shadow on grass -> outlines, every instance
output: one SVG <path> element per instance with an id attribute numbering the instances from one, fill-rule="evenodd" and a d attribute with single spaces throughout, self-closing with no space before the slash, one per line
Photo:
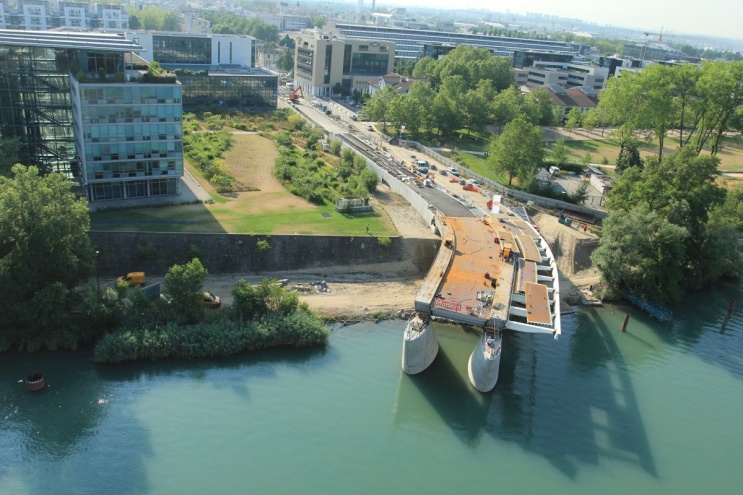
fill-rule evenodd
<path id="1" fill-rule="evenodd" d="M 208 208 L 202 202 L 197 204 L 175 205 L 167 205 L 94 212 L 90 214 L 91 222 L 91 230 L 108 231 L 131 231 L 181 233 L 191 232 L 212 233 L 225 233 L 226 231 L 221 224 Z"/>

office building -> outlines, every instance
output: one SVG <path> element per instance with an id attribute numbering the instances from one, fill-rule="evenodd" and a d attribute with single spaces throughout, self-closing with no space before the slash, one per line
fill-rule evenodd
<path id="1" fill-rule="evenodd" d="M 177 194 L 183 169 L 181 86 L 172 75 L 161 77 L 147 70 L 147 65 L 135 55 L 142 47 L 120 35 L 82 32 L 0 30 L 0 123 L 4 137 L 18 137 L 23 145 L 22 163 L 65 174 L 79 186 L 79 191 L 93 201 L 130 199 Z"/>
<path id="2" fill-rule="evenodd" d="M 241 35 L 202 34 L 136 31 L 128 32 L 124 36 L 143 47 L 142 57 L 149 61 L 156 61 L 163 67 L 175 72 L 182 86 L 183 108 L 192 111 L 205 106 L 218 105 L 230 109 L 245 111 L 269 110 L 276 108 L 278 95 L 278 74 L 255 67 L 256 38 Z"/>
<path id="3" fill-rule="evenodd" d="M 0 28 L 5 29 L 13 28 L 27 30 L 72 29 L 81 29 L 120 30 L 127 29 L 129 17 L 126 8 L 119 4 L 101 4 L 97 3 L 36 0 L 20 0 L 16 2 L 0 2 Z"/>
<path id="4" fill-rule="evenodd" d="M 579 87 L 587 87 L 597 91 L 604 88 L 609 75 L 609 68 L 569 63 L 542 61 L 535 61 L 533 67 L 519 69 L 515 69 L 515 77 L 518 86 L 539 87 L 558 85 L 566 88 Z"/>
<path id="5" fill-rule="evenodd" d="M 448 32 L 426 29 L 413 29 L 340 23 L 335 23 L 334 33 L 349 39 L 359 38 L 368 40 L 387 41 L 395 44 L 395 58 L 408 59 L 416 59 L 424 57 L 424 45 L 435 43 L 446 45 L 469 45 L 487 49 L 495 56 L 504 56 L 512 59 L 515 50 L 530 50 L 568 55 L 578 55 L 579 47 L 566 42 L 551 40 L 538 40 L 463 33 Z"/>
<path id="6" fill-rule="evenodd" d="M 330 96 L 338 84 L 348 94 L 355 90 L 368 93 L 378 83 L 379 77 L 392 72 L 394 65 L 395 44 L 391 42 L 354 39 L 343 39 L 318 31 L 313 31 L 296 38 L 294 81 L 295 87 L 300 86 L 306 95 Z"/>

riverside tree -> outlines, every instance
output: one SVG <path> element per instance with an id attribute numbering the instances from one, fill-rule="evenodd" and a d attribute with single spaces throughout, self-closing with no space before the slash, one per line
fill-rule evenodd
<path id="1" fill-rule="evenodd" d="M 62 174 L 41 175 L 36 167 L 17 164 L 12 169 L 12 178 L 0 177 L 0 284 L 7 289 L 7 297 L 0 298 L 0 348 L 16 345 L 27 350 L 43 346 L 48 335 L 60 327 L 74 299 L 72 289 L 93 273 L 92 247 L 88 235 L 90 223 L 86 199 L 78 199 L 70 188 L 71 184 Z"/>
<path id="2" fill-rule="evenodd" d="M 185 265 L 173 265 L 168 271 L 164 279 L 163 284 L 171 299 L 168 305 L 172 319 L 180 324 L 194 323 L 200 320 L 203 315 L 203 309 L 199 301 L 203 290 L 203 285 L 208 273 L 198 258 L 194 258 Z"/>
<path id="3" fill-rule="evenodd" d="M 698 156 L 692 147 L 680 149 L 660 162 L 656 156 L 647 159 L 643 168 L 630 166 L 619 178 L 609 195 L 609 217 L 605 220 L 599 247 L 591 258 L 601 271 L 610 291 L 632 290 L 642 296 L 661 302 L 678 300 L 685 290 L 698 288 L 724 277 L 739 276 L 743 271 L 743 259 L 736 247 L 742 223 L 736 217 L 741 211 L 739 192 L 725 190 L 717 184 L 719 158 L 707 155 Z"/>

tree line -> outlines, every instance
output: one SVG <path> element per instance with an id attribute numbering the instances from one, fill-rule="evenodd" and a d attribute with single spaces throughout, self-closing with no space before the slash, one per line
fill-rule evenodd
<path id="1" fill-rule="evenodd" d="M 556 117 L 547 91 L 539 89 L 523 96 L 515 85 L 510 59 L 503 57 L 495 57 L 486 49 L 462 45 L 454 49 L 443 59 L 437 61 L 427 56 L 417 62 L 411 77 L 422 80 L 413 82 L 408 92 L 403 95 L 388 85 L 376 92 L 364 105 L 363 112 L 370 120 L 393 124 L 398 129 L 405 125 L 406 131 L 414 137 L 420 136 L 422 132 L 431 136 L 435 134 L 443 138 L 450 137 L 462 129 L 481 132 L 490 124 L 502 126 L 519 116 L 536 125 L 551 125 Z"/>

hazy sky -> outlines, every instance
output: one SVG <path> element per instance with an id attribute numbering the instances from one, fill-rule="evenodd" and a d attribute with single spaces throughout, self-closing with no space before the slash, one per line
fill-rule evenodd
<path id="1" fill-rule="evenodd" d="M 585 21 L 646 30 L 652 32 L 662 31 L 679 34 L 684 33 L 743 39 L 743 0 L 706 0 L 702 1 L 676 0 L 525 0 L 510 1 L 498 0 L 463 0 L 456 2 L 449 0 L 401 0 L 400 4 L 405 4 L 446 9 L 480 8 L 501 12 L 554 14 L 561 17 L 581 19 Z M 377 4 L 393 4 L 390 0 L 377 0 Z M 371 4 L 371 0 L 365 0 L 365 4 Z"/>

